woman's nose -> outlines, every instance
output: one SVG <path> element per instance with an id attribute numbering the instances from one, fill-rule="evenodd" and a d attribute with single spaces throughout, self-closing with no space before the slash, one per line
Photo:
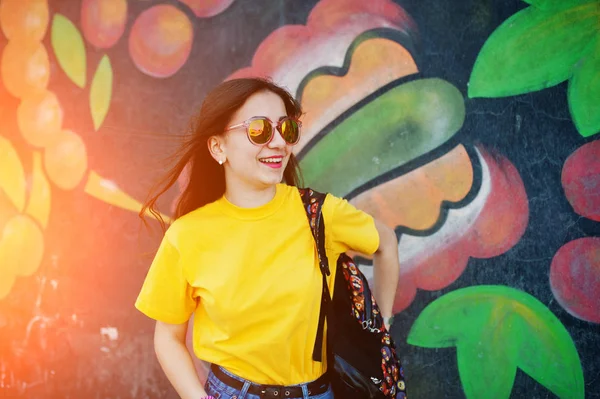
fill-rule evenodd
<path id="1" fill-rule="evenodd" d="M 285 147 L 287 143 L 286 142 L 281 134 L 278 129 L 274 128 L 273 138 L 272 139 L 269 143 L 269 147 L 276 148 L 281 148 Z"/>

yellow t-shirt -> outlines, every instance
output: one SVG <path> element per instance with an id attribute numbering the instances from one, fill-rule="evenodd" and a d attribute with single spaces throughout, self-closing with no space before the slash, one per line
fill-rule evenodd
<path id="1" fill-rule="evenodd" d="M 325 372 L 326 364 L 312 360 L 320 307 L 322 279 L 314 241 L 299 193 L 295 187 L 279 184 L 273 200 L 258 208 L 240 208 L 221 198 L 178 219 L 168 228 L 134 306 L 151 318 L 173 324 L 185 323 L 194 312 L 193 340 L 194 352 L 198 358 L 221 366 L 235 374 L 257 383 L 291 385 L 315 380 Z M 326 235 L 326 248 L 332 272 L 328 284 L 333 291 L 336 261 L 340 253 L 351 250 L 368 254 L 374 253 L 379 245 L 379 237 L 372 217 L 342 199 L 328 195 L 323 206 Z"/>

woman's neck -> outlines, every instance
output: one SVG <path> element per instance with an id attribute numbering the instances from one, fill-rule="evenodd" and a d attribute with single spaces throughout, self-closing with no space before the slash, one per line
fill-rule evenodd
<path id="1" fill-rule="evenodd" d="M 270 202 L 275 197 L 277 189 L 275 185 L 268 186 L 263 189 L 241 187 L 237 186 L 238 187 L 226 187 L 225 198 L 232 204 L 242 208 L 254 208 L 262 206 Z"/>

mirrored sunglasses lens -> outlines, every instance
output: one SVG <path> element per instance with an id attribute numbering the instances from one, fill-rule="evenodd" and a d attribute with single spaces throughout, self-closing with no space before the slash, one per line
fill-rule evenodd
<path id="1" fill-rule="evenodd" d="M 294 144 L 298 141 L 299 135 L 299 128 L 297 122 L 291 119 L 285 119 L 281 124 L 281 133 L 285 141 L 290 144 Z"/>
<path id="2" fill-rule="evenodd" d="M 265 144 L 270 138 L 272 129 L 270 124 L 265 120 L 261 119 L 257 119 L 250 122 L 248 126 L 248 134 L 251 141 L 257 144 Z"/>

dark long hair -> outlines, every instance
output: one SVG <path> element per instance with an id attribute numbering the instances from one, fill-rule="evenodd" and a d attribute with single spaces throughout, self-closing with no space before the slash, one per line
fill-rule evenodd
<path id="1" fill-rule="evenodd" d="M 212 158 L 208 149 L 207 142 L 210 137 L 222 135 L 232 116 L 247 100 L 251 96 L 258 92 L 267 90 L 277 94 L 283 101 L 288 116 L 298 118 L 302 115 L 300 104 L 284 89 L 265 79 L 255 78 L 245 78 L 225 81 L 208 93 L 193 124 L 191 134 L 186 139 L 176 155 L 178 161 L 166 174 L 155 191 L 144 204 L 139 215 L 146 224 L 145 216 L 148 211 L 156 217 L 164 231 L 166 227 L 165 222 L 156 208 L 157 199 L 174 185 L 185 168 L 189 166 L 189 182 L 181 194 L 176 206 L 174 218 L 176 219 L 200 207 L 219 199 L 225 192 L 225 176 L 223 167 Z M 290 185 L 297 186 L 301 185 L 301 176 L 297 160 L 292 153 L 284 172 L 284 181 Z"/>

